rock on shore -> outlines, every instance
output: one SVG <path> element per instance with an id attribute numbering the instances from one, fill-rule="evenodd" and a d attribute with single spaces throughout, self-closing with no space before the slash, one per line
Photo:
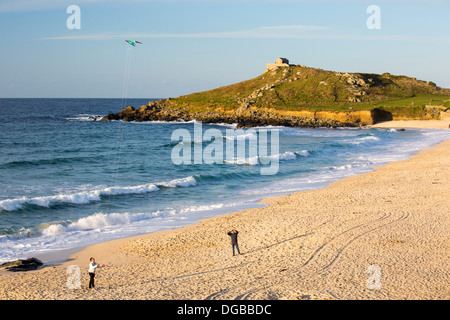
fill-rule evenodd
<path id="1" fill-rule="evenodd" d="M 5 268 L 6 270 L 15 272 L 20 271 L 26 271 L 35 270 L 44 265 L 43 264 L 39 259 L 33 257 L 23 260 L 21 259 L 9 262 L 4 263 L 0 265 L 0 268 Z"/>

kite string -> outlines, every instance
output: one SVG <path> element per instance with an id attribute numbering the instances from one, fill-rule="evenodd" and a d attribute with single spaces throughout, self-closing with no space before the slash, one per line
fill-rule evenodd
<path id="1" fill-rule="evenodd" d="M 124 75 L 123 84 L 122 100 L 121 104 L 123 110 L 124 109 L 127 102 L 128 91 L 130 74 L 131 64 L 132 51 L 132 47 L 130 45 L 127 50 L 126 63 Z"/>
<path id="2" fill-rule="evenodd" d="M 115 150 L 113 165 L 112 176 L 112 182 L 113 186 L 117 186 L 118 175 L 120 160 L 123 138 L 123 127 L 121 124 L 122 121 L 119 121 Z M 125 109 L 125 106 L 127 102 L 130 72 L 132 48 L 130 46 L 127 50 L 124 75 L 123 84 L 122 96 L 121 103 L 121 110 Z M 111 201 L 112 193 L 109 193 L 108 208 L 111 209 L 110 203 Z"/>
<path id="3" fill-rule="evenodd" d="M 122 110 L 125 109 L 127 103 L 129 83 L 130 73 L 131 67 L 132 49 L 130 46 L 127 51 L 127 58 L 125 71 L 124 76 L 124 81 L 122 99 Z M 120 164 L 121 151 L 122 147 L 123 135 L 123 126 L 119 125 L 120 130 L 118 150 L 116 148 L 116 154 L 117 158 L 115 179 L 115 181 L 113 176 L 113 179 L 114 185 L 118 184 L 117 183 L 119 166 Z"/>

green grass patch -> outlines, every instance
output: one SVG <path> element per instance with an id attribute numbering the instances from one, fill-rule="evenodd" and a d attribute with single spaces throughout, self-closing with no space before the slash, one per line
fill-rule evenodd
<path id="1" fill-rule="evenodd" d="M 438 95 L 426 94 L 424 95 L 416 95 L 416 96 L 399 99 L 380 102 L 374 105 L 376 107 L 406 107 L 411 106 L 438 105 L 443 105 L 445 100 L 450 100 L 450 96 L 446 95 L 442 96 Z"/>

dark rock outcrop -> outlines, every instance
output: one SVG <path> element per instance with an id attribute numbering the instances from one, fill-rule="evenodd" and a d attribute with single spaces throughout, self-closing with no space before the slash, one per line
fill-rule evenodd
<path id="1" fill-rule="evenodd" d="M 377 108 L 371 110 L 371 115 L 375 125 L 375 123 L 377 123 L 381 122 L 392 121 L 393 120 L 393 116 L 392 113 L 388 112 L 388 111 Z"/>
<path id="2" fill-rule="evenodd" d="M 20 271 L 26 271 L 35 270 L 43 266 L 43 262 L 38 259 L 33 257 L 28 259 L 22 260 L 21 259 L 9 262 L 4 263 L 0 265 L 0 268 L 5 268 L 6 270 L 15 272 Z"/>

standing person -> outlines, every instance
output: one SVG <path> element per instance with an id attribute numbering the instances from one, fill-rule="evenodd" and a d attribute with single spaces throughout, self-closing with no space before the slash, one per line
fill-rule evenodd
<path id="1" fill-rule="evenodd" d="M 233 254 L 234 257 L 235 255 L 235 247 L 237 250 L 238 254 L 240 254 L 240 250 L 239 249 L 237 237 L 239 232 L 237 230 L 233 229 L 231 231 L 227 233 L 231 238 Z"/>
<path id="2" fill-rule="evenodd" d="M 90 280 L 89 285 L 89 289 L 94 288 L 95 288 L 95 284 L 94 281 L 96 268 L 98 268 L 101 266 L 97 263 L 96 263 L 94 258 L 92 257 L 90 258 L 89 271 Z M 101 267 L 105 267 L 104 263 Z"/>

